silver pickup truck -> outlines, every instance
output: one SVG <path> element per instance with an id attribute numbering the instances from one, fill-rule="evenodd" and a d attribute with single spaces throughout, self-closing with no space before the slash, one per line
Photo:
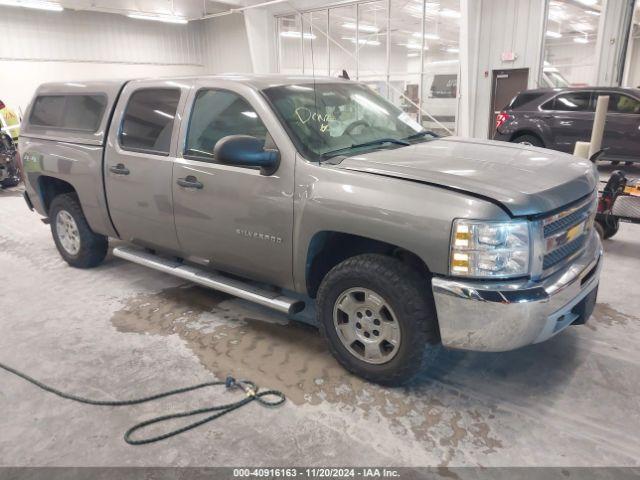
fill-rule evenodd
<path id="1" fill-rule="evenodd" d="M 315 301 L 318 325 L 335 357 L 349 370 L 372 381 L 388 384 L 404 383 L 419 369 L 426 347 L 439 342 L 449 348 L 496 352 L 544 341 L 570 325 L 586 323 L 595 305 L 603 249 L 593 226 L 596 204 L 596 170 L 592 163 L 569 155 L 533 147 L 454 137 L 440 138 L 362 84 L 341 79 L 273 76 L 210 76 L 182 78 L 45 84 L 39 88 L 25 116 L 20 144 L 28 205 L 47 218 L 59 253 L 72 267 L 91 268 L 105 260 L 109 237 L 126 241 L 113 249 L 114 255 L 293 315 Z"/>

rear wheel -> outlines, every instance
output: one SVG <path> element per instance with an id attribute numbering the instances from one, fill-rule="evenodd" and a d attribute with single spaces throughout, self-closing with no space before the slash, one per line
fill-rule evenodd
<path id="1" fill-rule="evenodd" d="M 347 259 L 332 269 L 325 277 L 318 292 L 318 322 L 323 335 L 327 338 L 331 352 L 346 369 L 368 380 L 388 385 L 402 384 L 411 378 L 420 368 L 424 351 L 428 344 L 438 342 L 437 323 L 428 281 L 411 267 L 394 258 L 381 255 L 366 254 Z"/>
<path id="2" fill-rule="evenodd" d="M 511 140 L 512 143 L 517 143 L 530 146 L 544 147 L 544 145 L 540 138 L 534 135 L 526 134 L 524 135 L 520 135 Z"/>
<path id="3" fill-rule="evenodd" d="M 79 268 L 91 268 L 100 264 L 105 258 L 108 247 L 108 241 L 105 236 L 94 233 L 89 226 L 75 193 L 70 193 L 56 196 L 51 204 L 49 215 L 51 230 L 57 248 L 60 254 L 69 265 Z"/>

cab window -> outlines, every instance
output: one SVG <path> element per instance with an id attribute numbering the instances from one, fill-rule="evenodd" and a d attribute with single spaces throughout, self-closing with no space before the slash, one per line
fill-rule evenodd
<path id="1" fill-rule="evenodd" d="M 570 111 L 568 112 L 587 112 L 594 111 L 593 105 L 591 100 L 592 96 L 592 92 L 588 91 L 579 91 L 559 95 L 542 106 L 542 110 Z"/>
<path id="2" fill-rule="evenodd" d="M 258 115 L 248 102 L 238 94 L 227 90 L 205 89 L 198 92 L 195 99 L 189 123 L 184 153 L 185 157 L 211 162 L 215 161 L 213 151 L 217 142 L 225 136 L 234 135 L 248 135 L 253 136 L 264 142 L 267 136 L 267 130 Z"/>
<path id="3" fill-rule="evenodd" d="M 611 113 L 636 114 L 640 114 L 640 101 L 636 99 L 623 94 L 612 93 L 614 94 L 609 94 L 608 112 Z"/>
<path id="4" fill-rule="evenodd" d="M 175 116 L 180 98 L 180 89 L 147 88 L 135 91 L 131 96 L 124 112 L 119 138 L 122 149 L 162 155 L 169 155 L 170 146 Z"/>

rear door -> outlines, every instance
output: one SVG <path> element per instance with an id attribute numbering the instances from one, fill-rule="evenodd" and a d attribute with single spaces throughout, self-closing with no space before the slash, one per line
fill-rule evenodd
<path id="1" fill-rule="evenodd" d="M 611 160 L 619 160 L 623 161 L 634 160 L 640 160 L 640 100 L 623 93 L 605 92 L 597 92 L 597 94 L 609 95 L 608 111 L 603 138 L 602 147 L 607 149 L 602 157 Z"/>
<path id="2" fill-rule="evenodd" d="M 546 147 L 566 152 L 573 153 L 576 141 L 590 141 L 591 133 L 594 117 L 594 103 L 592 99 L 593 95 L 592 91 L 579 90 L 560 94 L 541 106 L 541 116 L 548 125 L 552 134 L 553 144 Z"/>
<path id="3" fill-rule="evenodd" d="M 172 187 L 173 161 L 175 157 L 177 133 L 179 129 L 179 116 L 189 91 L 189 85 L 168 81 L 141 81 L 128 84 L 123 91 L 114 115 L 105 156 L 105 185 L 110 215 L 120 238 L 139 244 L 177 251 L 179 250 L 173 215 Z"/>

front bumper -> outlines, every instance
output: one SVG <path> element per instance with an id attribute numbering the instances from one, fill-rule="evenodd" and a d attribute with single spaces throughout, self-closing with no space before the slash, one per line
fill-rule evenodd
<path id="1" fill-rule="evenodd" d="M 582 254 L 566 268 L 539 282 L 529 280 L 509 282 L 469 281 L 438 277 L 433 278 L 432 285 L 443 346 L 458 349 L 496 352 L 510 350 L 546 340 L 570 325 L 586 322 L 593 310 L 602 264 L 602 247 L 598 235 L 593 231 Z"/>

